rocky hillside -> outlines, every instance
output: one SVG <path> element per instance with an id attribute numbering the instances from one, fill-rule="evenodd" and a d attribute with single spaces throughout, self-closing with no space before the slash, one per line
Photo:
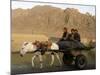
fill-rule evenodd
<path id="1" fill-rule="evenodd" d="M 78 9 L 70 8 L 65 9 L 65 10 L 58 8 L 50 6 L 36 6 L 31 9 L 19 9 L 21 8 L 13 10 L 12 11 L 12 33 L 20 33 L 37 34 L 44 34 L 51 37 L 60 37 L 62 33 L 62 29 L 65 25 L 69 30 L 69 32 L 71 28 L 77 28 L 79 31 L 82 37 L 91 38 L 95 38 L 96 30 L 96 20 L 95 16 L 91 15 L 92 14 L 86 13 L 87 14 L 80 13 Z"/>

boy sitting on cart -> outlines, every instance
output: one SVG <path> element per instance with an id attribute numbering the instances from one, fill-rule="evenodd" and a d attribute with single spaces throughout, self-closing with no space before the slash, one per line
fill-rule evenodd
<path id="1" fill-rule="evenodd" d="M 66 26 L 65 28 L 64 26 L 64 30 L 62 38 L 61 37 L 60 42 L 59 40 L 57 44 L 59 45 L 60 49 L 68 49 L 69 48 L 74 49 L 78 48 L 76 49 L 81 49 L 85 47 L 80 41 L 81 41 L 80 36 L 80 34 L 79 34 L 77 29 L 71 29 L 71 33 L 68 33 Z"/>

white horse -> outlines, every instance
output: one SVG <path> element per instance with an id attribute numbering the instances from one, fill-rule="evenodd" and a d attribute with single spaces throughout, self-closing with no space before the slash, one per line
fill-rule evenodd
<path id="1" fill-rule="evenodd" d="M 31 42 L 24 42 L 20 51 L 20 55 L 23 56 L 28 52 L 32 51 L 31 52 L 33 51 L 34 52 L 34 56 L 32 58 L 32 67 L 36 66 L 34 64 L 34 59 L 37 57 L 39 57 L 40 64 L 40 68 L 43 68 L 43 58 L 41 52 L 42 51 L 37 51 L 38 48 L 37 45 Z M 54 56 L 56 56 L 60 64 L 61 65 L 62 65 L 59 55 L 55 52 L 51 50 L 59 50 L 59 46 L 55 43 L 52 43 L 49 49 L 52 51 L 45 51 L 45 54 L 47 54 L 51 55 L 52 60 L 51 61 L 50 66 L 52 66 L 54 62 L 54 58 L 55 60 Z"/>

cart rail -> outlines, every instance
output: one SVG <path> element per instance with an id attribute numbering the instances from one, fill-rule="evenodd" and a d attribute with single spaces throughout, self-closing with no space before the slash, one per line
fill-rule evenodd
<path id="1" fill-rule="evenodd" d="M 96 47 L 87 47 L 83 48 L 68 48 L 64 49 L 54 50 L 48 49 L 44 51 L 51 52 L 60 52 L 65 53 L 63 52 L 74 51 L 72 50 L 77 51 L 88 51 Z M 41 51 L 43 50 L 37 50 L 33 52 Z"/>

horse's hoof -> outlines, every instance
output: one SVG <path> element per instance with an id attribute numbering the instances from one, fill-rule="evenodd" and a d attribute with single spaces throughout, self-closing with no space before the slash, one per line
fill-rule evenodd
<path id="1" fill-rule="evenodd" d="M 53 66 L 53 64 L 50 64 L 50 66 Z"/>
<path id="2" fill-rule="evenodd" d="M 42 67 L 44 66 L 40 66 L 40 69 L 44 68 Z"/>
<path id="3" fill-rule="evenodd" d="M 43 69 L 43 67 L 40 67 L 40 69 Z"/>
<path id="4" fill-rule="evenodd" d="M 60 63 L 61 66 L 64 64 Z"/>
<path id="5" fill-rule="evenodd" d="M 34 68 L 33 65 L 32 68 Z"/>
<path id="6" fill-rule="evenodd" d="M 32 67 L 34 67 L 34 65 L 32 63 Z"/>

